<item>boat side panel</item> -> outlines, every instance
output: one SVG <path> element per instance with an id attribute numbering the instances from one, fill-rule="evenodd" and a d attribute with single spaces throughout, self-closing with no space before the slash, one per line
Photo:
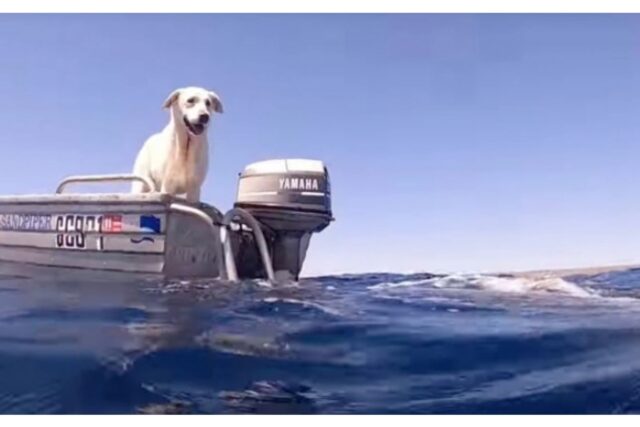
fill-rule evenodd
<path id="1" fill-rule="evenodd" d="M 165 255 L 166 260 L 164 272 L 166 276 L 190 278 L 195 277 L 209 277 L 214 278 L 220 275 L 218 266 L 222 256 L 221 249 L 219 227 L 215 226 L 215 233 L 201 220 L 179 212 L 171 212 L 168 216 Z"/>
<path id="2" fill-rule="evenodd" d="M 55 267 L 66 267 L 86 269 L 146 273 L 162 273 L 164 259 L 162 254 L 134 254 L 130 253 L 73 251 L 73 253 L 52 249 L 17 247 L 0 246 L 0 260 L 5 261 Z"/>
<path id="3" fill-rule="evenodd" d="M 38 203 L 0 204 L 0 260 L 51 266 L 110 270 L 114 271 L 162 273 L 164 266 L 164 259 L 167 207 L 157 203 L 106 203 Z"/>
<path id="4" fill-rule="evenodd" d="M 164 254 L 165 236 L 135 233 L 105 235 L 97 233 L 88 234 L 74 233 L 38 232 L 4 231 L 0 230 L 0 246 L 9 247 L 13 246 L 20 247 L 57 249 L 61 251 L 98 252 L 127 252 Z"/>

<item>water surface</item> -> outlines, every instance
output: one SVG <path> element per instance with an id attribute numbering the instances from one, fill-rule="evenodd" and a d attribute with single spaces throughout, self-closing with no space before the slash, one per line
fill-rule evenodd
<path id="1" fill-rule="evenodd" d="M 373 274 L 318 277 L 276 287 L 259 280 L 233 284 L 216 281 L 161 281 L 151 278 L 49 270 L 34 270 L 3 263 L 0 274 L 0 413 L 363 413 L 382 414 L 525 413 L 632 413 L 640 411 L 640 269 L 563 279 L 530 279 L 481 275 Z"/>

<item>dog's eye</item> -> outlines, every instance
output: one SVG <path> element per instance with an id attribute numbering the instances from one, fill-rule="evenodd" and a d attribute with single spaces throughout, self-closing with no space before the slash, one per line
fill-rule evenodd
<path id="1" fill-rule="evenodd" d="M 196 98 L 194 97 L 190 97 L 192 98 L 187 99 L 187 103 L 190 104 L 194 104 L 196 102 Z"/>
<path id="2" fill-rule="evenodd" d="M 205 103 L 207 107 L 210 107 L 211 106 L 211 102 L 210 100 L 206 100 Z"/>

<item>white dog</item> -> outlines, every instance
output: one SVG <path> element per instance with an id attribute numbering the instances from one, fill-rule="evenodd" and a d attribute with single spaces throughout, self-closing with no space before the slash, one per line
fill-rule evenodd
<path id="1" fill-rule="evenodd" d="M 163 131 L 150 137 L 139 152 L 134 165 L 133 173 L 151 179 L 155 188 L 151 190 L 175 195 L 185 194 L 188 202 L 195 203 L 200 201 L 200 191 L 208 170 L 208 142 L 206 132 L 213 112 L 223 113 L 222 101 L 214 92 L 195 87 L 174 90 L 164 102 L 164 108 L 170 109 L 170 121 Z M 132 192 L 137 193 L 148 191 L 142 183 L 135 182 L 132 187 Z"/>

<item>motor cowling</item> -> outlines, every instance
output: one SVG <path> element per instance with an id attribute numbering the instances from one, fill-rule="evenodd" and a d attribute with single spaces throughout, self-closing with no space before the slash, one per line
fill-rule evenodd
<path id="1" fill-rule="evenodd" d="M 256 218 L 261 226 L 269 247 L 276 276 L 281 278 L 286 275 L 297 280 L 304 261 L 312 233 L 319 232 L 326 228 L 332 220 L 330 179 L 326 166 L 321 161 L 304 159 L 278 159 L 258 162 L 248 165 L 240 175 L 235 207 L 244 209 Z M 241 225 L 232 240 L 239 276 L 244 277 L 263 277 L 264 272 L 259 259 L 253 236 L 245 226 Z"/>

